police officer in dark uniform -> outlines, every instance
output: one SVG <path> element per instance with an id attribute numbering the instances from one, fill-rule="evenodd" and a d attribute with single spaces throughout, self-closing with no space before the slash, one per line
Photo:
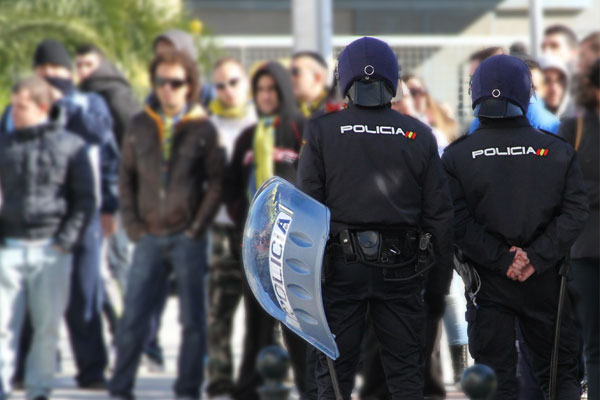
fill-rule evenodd
<path id="1" fill-rule="evenodd" d="M 559 271 L 563 260 L 584 226 L 588 212 L 587 200 L 582 177 L 573 149 L 561 139 L 533 128 L 525 117 L 532 88 L 531 75 L 525 63 L 515 57 L 498 54 L 483 62 L 475 72 L 472 82 L 472 103 L 481 125 L 474 133 L 455 142 L 446 149 L 442 159 L 448 176 L 454 204 L 454 240 L 481 280 L 466 287 L 470 297 L 467 314 L 470 353 L 476 362 L 491 365 L 498 377 L 498 389 L 494 399 L 517 399 L 515 333 L 514 324 L 518 321 L 531 358 L 537 381 L 547 397 L 560 281 Z M 578 378 L 578 336 L 567 300 L 561 324 L 557 398 L 562 400 L 579 399 L 580 393 Z"/>
<path id="2" fill-rule="evenodd" d="M 425 302 L 439 308 L 447 292 L 451 275 L 451 199 L 437 150 L 437 145 L 430 128 L 415 119 L 393 111 L 389 104 L 397 89 L 398 63 L 393 51 L 385 42 L 366 36 L 351 43 L 339 56 L 337 72 L 341 93 L 349 98 L 349 108 L 312 119 L 305 131 L 304 145 L 300 158 L 297 181 L 300 189 L 330 208 L 331 226 L 322 291 L 325 313 L 341 354 L 334 364 L 343 399 L 350 398 L 359 357 L 367 307 L 382 349 L 382 358 L 391 399 L 423 399 L 423 333 L 425 321 Z M 320 354 L 316 369 L 319 399 L 334 399 L 334 391 L 325 356 Z"/>

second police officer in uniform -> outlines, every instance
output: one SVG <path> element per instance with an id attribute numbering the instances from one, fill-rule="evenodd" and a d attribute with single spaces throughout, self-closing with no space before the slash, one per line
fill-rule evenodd
<path id="1" fill-rule="evenodd" d="M 532 128 L 525 116 L 532 88 L 530 71 L 520 59 L 505 55 L 497 55 L 483 62 L 474 73 L 472 84 L 473 107 L 482 124 L 474 133 L 455 142 L 446 149 L 442 159 L 448 176 L 454 204 L 454 239 L 463 254 L 469 259 L 480 279 L 479 284 L 466 288 L 472 296 L 467 309 L 467 315 L 470 352 L 476 362 L 490 365 L 498 376 L 498 388 L 494 399 L 516 399 L 518 388 L 516 375 L 517 355 L 515 348 L 515 321 L 519 324 L 539 384 L 548 397 L 551 358 L 560 281 L 559 269 L 571 246 L 580 233 L 588 215 L 587 202 L 581 173 L 572 147 L 557 137 Z M 578 375 L 578 338 L 571 312 L 565 307 L 560 339 L 557 398 L 563 400 L 580 399 Z"/>
<path id="2" fill-rule="evenodd" d="M 398 113 L 390 108 L 390 102 L 397 89 L 398 63 L 393 51 L 385 42 L 373 38 L 365 37 L 350 43 L 339 56 L 337 74 L 342 95 L 350 98 L 347 109 L 312 119 L 305 131 L 305 141 L 300 158 L 297 182 L 301 190 L 327 206 L 331 212 L 330 239 L 326 253 L 325 282 L 322 289 L 325 312 L 341 354 L 334 363 L 343 398 L 349 400 L 354 383 L 368 306 L 381 349 L 387 383 L 392 399 L 423 399 L 423 365 L 422 342 L 425 320 L 425 306 L 442 309 L 451 274 L 451 230 L 452 212 L 450 196 L 434 137 L 429 127 L 413 118 Z M 319 399 L 334 399 L 334 391 L 325 356 L 321 354 L 316 369 Z"/>

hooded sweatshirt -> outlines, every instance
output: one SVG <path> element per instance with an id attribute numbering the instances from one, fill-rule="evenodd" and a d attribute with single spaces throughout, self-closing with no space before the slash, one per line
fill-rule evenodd
<path id="1" fill-rule="evenodd" d="M 113 118 L 115 139 L 120 147 L 127 124 L 133 115 L 140 111 L 140 105 L 134 97 L 129 83 L 122 73 L 107 60 L 104 58 L 98 68 L 86 79 L 80 83 L 80 90 L 86 92 L 94 92 L 99 94 L 105 101 Z"/>
<path id="2" fill-rule="evenodd" d="M 186 32 L 178 29 L 172 29 L 164 32 L 155 38 L 153 45 L 154 49 L 159 40 L 164 40 L 170 42 L 176 50 L 186 53 L 192 60 L 197 61 L 197 50 L 192 36 Z M 214 96 L 214 91 L 212 86 L 208 84 L 203 84 L 200 89 L 199 100 L 200 104 L 206 109 Z"/>
<path id="3" fill-rule="evenodd" d="M 304 119 L 297 107 L 293 92 L 293 88 L 289 72 L 280 64 L 276 62 L 268 62 L 258 69 L 251 80 L 252 92 L 256 103 L 256 89 L 258 81 L 263 75 L 270 75 L 274 79 L 279 96 L 279 105 L 276 115 L 270 116 L 264 115 L 257 109 L 259 121 L 246 129 L 241 133 L 235 144 L 232 161 L 226 174 L 225 197 L 230 215 L 238 227 L 242 226 L 248 210 L 249 203 L 261 182 L 257 182 L 257 174 L 270 173 L 294 183 L 295 179 L 298 158 L 301 145 Z M 268 165 L 265 156 L 272 164 Z"/>
<path id="4" fill-rule="evenodd" d="M 560 104 L 555 114 L 559 119 L 575 115 L 575 106 L 571 94 L 571 77 L 567 65 L 556 57 L 544 56 L 539 59 L 539 63 L 542 71 L 549 69 L 556 69 L 564 76 L 565 82 L 564 94 Z"/>
<path id="5" fill-rule="evenodd" d="M 155 38 L 153 45 L 155 47 L 158 41 L 165 40 L 169 42 L 173 45 L 176 50 L 184 52 L 194 60 L 198 59 L 197 58 L 197 52 L 192 36 L 185 32 L 181 30 L 177 29 L 172 29 L 164 32 Z"/>

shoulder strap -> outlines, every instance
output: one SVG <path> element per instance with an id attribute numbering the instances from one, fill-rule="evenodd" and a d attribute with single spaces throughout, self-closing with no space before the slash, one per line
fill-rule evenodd
<path id="1" fill-rule="evenodd" d="M 576 132 L 574 148 L 576 152 L 580 146 L 583 132 L 583 117 L 584 116 L 580 115 L 577 117 L 576 124 Z"/>

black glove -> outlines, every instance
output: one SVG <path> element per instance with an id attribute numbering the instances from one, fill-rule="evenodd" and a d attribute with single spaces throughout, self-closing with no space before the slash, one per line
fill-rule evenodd
<path id="1" fill-rule="evenodd" d="M 441 317 L 444 313 L 446 304 L 445 301 L 445 294 L 438 293 L 434 292 L 426 291 L 424 295 L 424 300 L 427 307 L 427 311 L 428 317 Z"/>

